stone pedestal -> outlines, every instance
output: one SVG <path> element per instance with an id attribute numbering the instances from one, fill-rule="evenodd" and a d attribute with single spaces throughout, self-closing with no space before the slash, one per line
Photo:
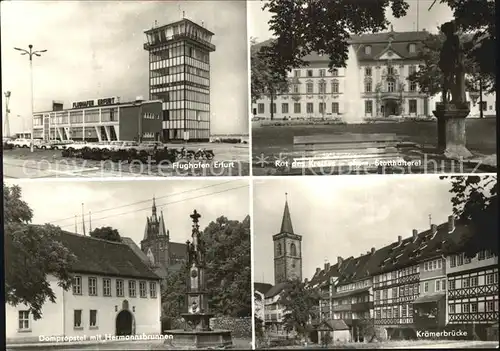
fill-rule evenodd
<path id="1" fill-rule="evenodd" d="M 170 330 L 165 333 L 170 337 L 165 339 L 165 345 L 174 349 L 198 349 L 227 348 L 233 346 L 232 342 L 231 331 L 225 330 L 194 331 L 178 330 Z"/>
<path id="2" fill-rule="evenodd" d="M 446 105 L 442 103 L 436 103 L 436 110 L 432 112 L 436 116 L 438 123 L 438 147 L 440 151 L 444 153 L 445 157 L 452 159 L 460 159 L 469 158 L 473 156 L 471 152 L 466 147 L 466 118 L 470 111 L 467 104 L 459 104 L 447 103 Z"/>

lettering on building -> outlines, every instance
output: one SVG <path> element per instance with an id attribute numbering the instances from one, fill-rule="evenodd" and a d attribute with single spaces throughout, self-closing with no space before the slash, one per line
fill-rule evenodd
<path id="1" fill-rule="evenodd" d="M 146 138 L 154 138 L 154 133 L 150 132 L 145 132 L 144 134 L 143 132 L 143 137 Z"/>
<path id="2" fill-rule="evenodd" d="M 159 120 L 160 118 L 160 116 L 156 114 L 150 113 L 145 113 L 144 115 L 143 113 L 143 117 L 144 119 Z"/>
<path id="3" fill-rule="evenodd" d="M 118 98 L 114 97 L 108 97 L 110 98 L 105 98 L 89 100 L 85 101 L 74 102 L 72 103 L 72 107 L 73 109 L 78 108 L 84 108 L 98 106 L 112 105 L 118 102 Z"/>

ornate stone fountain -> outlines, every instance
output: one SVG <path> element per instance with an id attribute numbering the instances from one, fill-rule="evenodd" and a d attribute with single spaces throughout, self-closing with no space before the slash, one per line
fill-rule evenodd
<path id="1" fill-rule="evenodd" d="M 164 342 L 176 348 L 182 347 L 193 348 L 218 348 L 232 346 L 231 330 L 212 330 L 210 327 L 210 319 L 215 315 L 209 311 L 205 271 L 205 245 L 199 229 L 199 218 L 202 216 L 195 210 L 190 216 L 193 222 L 192 229 L 192 240 L 187 242 L 188 263 L 189 273 L 187 291 L 187 303 L 188 309 L 187 313 L 181 314 L 187 325 L 186 329 L 172 330 L 164 331 L 168 335 L 172 335 L 171 339 L 167 338 Z"/>

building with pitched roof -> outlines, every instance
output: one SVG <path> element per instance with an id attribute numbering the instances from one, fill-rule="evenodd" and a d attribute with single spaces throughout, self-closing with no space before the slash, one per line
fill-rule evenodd
<path id="1" fill-rule="evenodd" d="M 187 257 L 187 247 L 185 243 L 176 243 L 170 241 L 170 234 L 165 225 L 164 216 L 162 210 L 158 215 L 154 197 L 151 212 L 151 216 L 146 217 L 146 221 L 143 239 L 140 244 L 142 253 L 145 255 L 149 264 L 153 266 L 157 273 L 163 278 L 167 276 L 169 272 L 174 272 L 180 270 L 183 264 L 185 264 Z"/>
<path id="2" fill-rule="evenodd" d="M 73 279 L 73 286 L 68 292 L 58 285 L 58 280 L 53 275 L 47 278 L 56 299 L 54 303 L 47 301 L 42 308 L 42 318 L 35 321 L 27 305 L 13 306 L 6 304 L 6 338 L 8 343 L 40 342 L 42 337 L 83 337 L 87 338 L 100 335 L 121 335 L 146 334 L 156 335 L 161 333 L 161 324 L 160 277 L 153 272 L 126 243 L 108 241 L 62 231 L 56 238 L 75 256 L 76 260 L 70 268 Z M 36 230 L 37 226 L 30 226 L 31 230 Z"/>
<path id="3" fill-rule="evenodd" d="M 324 269 L 318 268 L 308 284 L 311 288 L 319 289 L 321 298 L 319 304 L 319 322 L 315 320 L 318 334 L 325 333 L 322 322 L 330 320 L 342 320 L 349 328 L 352 341 L 364 341 L 367 329 L 376 329 L 378 336 L 396 339 L 414 337 L 417 330 L 441 330 L 451 327 L 472 330 L 479 338 L 486 338 L 487 329 L 499 319 L 498 298 L 498 257 L 490 252 L 484 251 L 480 252 L 473 258 L 466 258 L 463 252 L 467 241 L 477 233 L 469 226 L 455 223 L 455 218 L 449 215 L 448 222 L 440 225 L 431 224 L 429 229 L 420 233 L 416 230 L 412 230 L 412 235 L 406 238 L 399 235 L 397 241 L 379 249 L 373 248 L 365 254 L 345 259 L 339 257 L 335 265 L 325 264 Z"/>
<path id="4" fill-rule="evenodd" d="M 288 92 L 275 96 L 272 102 L 267 96 L 257 100 L 252 106 L 254 116 L 269 119 L 271 115 L 271 108 L 275 119 L 318 118 L 327 118 L 341 117 L 350 113 L 349 103 L 354 98 L 348 94 L 359 90 L 361 106 L 360 112 L 364 118 L 385 117 L 396 115 L 406 117 L 433 116 L 432 111 L 441 97 L 431 97 L 420 92 L 417 84 L 409 82 L 407 78 L 416 71 L 421 63 L 419 52 L 429 33 L 424 29 L 423 31 L 397 32 L 391 27 L 390 31 L 382 33 L 353 35 L 350 41 L 353 58 L 346 61 L 347 67 L 328 68 L 329 56 L 312 53 L 303 58 L 308 66 L 292 69 L 289 74 L 290 87 Z M 474 99 L 467 93 L 471 111 L 469 116 L 478 117 L 480 107 L 486 115 L 496 115 L 496 95 L 483 93 L 483 103 L 479 104 L 475 95 Z M 253 46 L 253 52 L 269 44 L 271 40 Z M 359 85 L 355 89 L 351 89 L 353 80 Z M 351 67 L 356 60 L 359 69 Z"/>

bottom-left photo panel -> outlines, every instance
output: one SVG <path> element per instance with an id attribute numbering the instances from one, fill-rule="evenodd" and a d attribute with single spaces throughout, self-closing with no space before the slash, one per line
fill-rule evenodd
<path id="1" fill-rule="evenodd" d="M 51 350 L 55 347 L 67 350 L 144 349 L 210 349 L 219 348 L 252 349 L 252 320 L 250 206 L 249 180 L 243 179 L 226 181 L 193 179 L 173 180 L 66 181 L 14 180 L 5 179 L 3 186 L 4 199 L 5 251 L 6 342 L 8 350 Z"/>

